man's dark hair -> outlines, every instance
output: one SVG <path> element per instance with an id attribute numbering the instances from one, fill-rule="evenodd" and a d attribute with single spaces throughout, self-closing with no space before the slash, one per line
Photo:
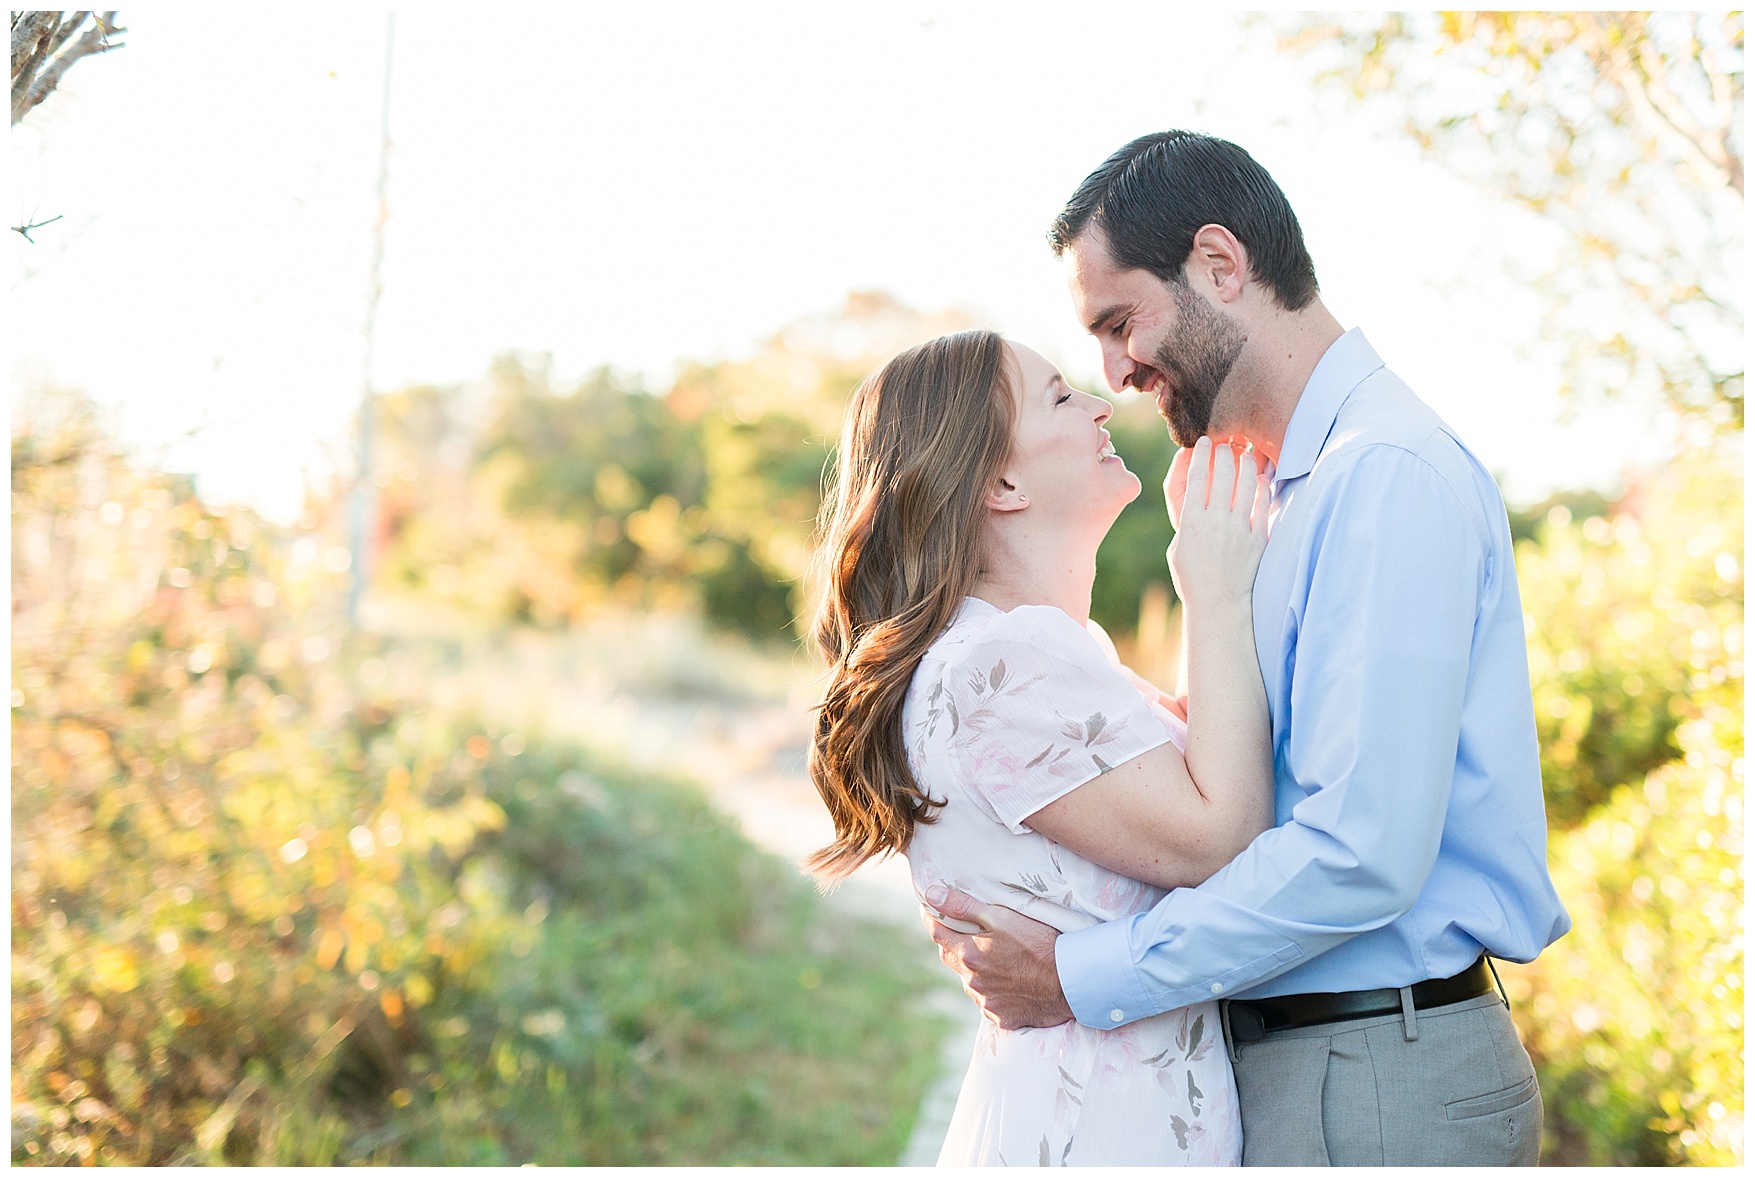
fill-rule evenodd
<path id="1" fill-rule="evenodd" d="M 1102 231 L 1113 263 L 1121 269 L 1145 269 L 1166 281 L 1186 283 L 1184 269 L 1198 229 L 1215 223 L 1229 229 L 1246 248 L 1252 277 L 1266 285 L 1283 307 L 1294 311 L 1307 305 L 1318 292 L 1313 265 L 1296 218 L 1280 186 L 1245 150 L 1228 141 L 1189 131 L 1173 130 L 1140 136 L 1117 151 L 1083 181 L 1052 225 L 1048 237 L 1057 258 L 1093 225 Z"/>

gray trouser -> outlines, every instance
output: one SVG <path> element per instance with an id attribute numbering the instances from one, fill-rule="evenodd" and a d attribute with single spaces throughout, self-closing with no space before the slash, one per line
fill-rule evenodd
<path id="1" fill-rule="evenodd" d="M 1497 993 L 1414 1013 L 1411 1019 L 1395 1014 L 1269 1033 L 1264 1040 L 1231 1043 L 1229 1018 L 1222 1020 L 1233 1061 L 1244 1126 L 1244 1165 L 1534 1165 L 1538 1162 L 1543 1111 L 1532 1064 Z"/>

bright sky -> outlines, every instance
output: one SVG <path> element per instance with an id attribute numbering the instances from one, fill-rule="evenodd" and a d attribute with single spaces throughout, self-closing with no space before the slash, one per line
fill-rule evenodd
<path id="1" fill-rule="evenodd" d="M 1327 303 L 1458 430 L 1519 502 L 1560 487 L 1612 484 L 1647 435 L 1635 414 L 1590 410 L 1569 426 L 1556 425 L 1555 373 L 1537 345 L 1538 301 L 1505 277 L 1505 259 L 1540 260 L 1553 246 L 1547 228 L 1423 161 L 1382 119 L 1312 91 L 1303 66 L 1231 16 L 1117 2 L 1087 16 L 1061 5 L 909 2 L 859 5 L 639 3 L 487 17 L 481 8 L 415 8 L 396 17 L 387 247 L 374 376 L 378 386 L 470 380 L 508 348 L 550 353 L 564 382 L 606 362 L 663 384 L 680 360 L 739 356 L 794 317 L 835 307 L 850 289 L 882 288 L 922 310 L 960 304 L 1087 380 L 1099 371 L 1096 348 L 1073 320 L 1062 274 L 1041 234 L 1078 181 L 1121 143 L 1149 130 L 1189 126 L 1239 141 L 1276 176 L 1301 216 Z M 126 438 L 172 468 L 196 471 L 203 494 L 290 515 L 306 474 L 345 460 L 350 416 L 359 398 L 384 61 L 383 14 L 337 8 L 321 19 L 246 7 L 184 13 L 124 10 L 125 48 L 84 62 L 12 133 L 9 224 L 62 216 L 26 241 L 10 234 L 13 393 L 48 378 L 115 406 Z"/>

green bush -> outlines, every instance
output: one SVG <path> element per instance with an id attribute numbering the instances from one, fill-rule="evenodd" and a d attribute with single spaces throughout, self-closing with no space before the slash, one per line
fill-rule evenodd
<path id="1" fill-rule="evenodd" d="M 1737 455 L 1705 453 L 1651 477 L 1606 515 L 1575 522 L 1556 512 L 1536 540 L 1519 545 L 1519 567 L 1551 825 L 1550 860 L 1556 885 L 1574 918 L 1574 929 L 1529 967 L 1507 971 L 1506 981 L 1548 1100 L 1548 1158 L 1568 1164 L 1734 1164 L 1742 1158 L 1743 999 L 1742 860 L 1743 749 L 1742 482 Z"/>
<path id="2" fill-rule="evenodd" d="M 177 484 L 130 467 L 74 411 L 56 429 L 15 438 L 13 457 L 13 1161 L 43 1164 L 110 1163 L 889 1163 L 898 1155 L 935 1062 L 939 1027 L 916 1007 L 930 967 L 903 932 L 828 920 L 807 884 L 741 840 L 687 785 L 629 773 L 534 735 L 496 731 L 362 688 L 334 614 L 346 552 L 310 534 L 279 534 L 244 512 L 211 513 Z"/>

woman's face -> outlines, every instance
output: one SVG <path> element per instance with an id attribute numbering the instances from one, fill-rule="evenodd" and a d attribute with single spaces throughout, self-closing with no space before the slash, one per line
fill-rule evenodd
<path id="1" fill-rule="evenodd" d="M 1016 382 L 1017 407 L 1012 450 L 1003 478 L 1010 489 L 1001 491 L 1002 500 L 1010 497 L 1012 509 L 1032 512 L 1040 520 L 1106 531 L 1124 506 L 1140 493 L 1141 482 L 1115 453 L 1104 425 L 1113 409 L 1105 399 L 1070 388 L 1054 365 L 1028 347 L 1007 341 L 1020 378 Z"/>

